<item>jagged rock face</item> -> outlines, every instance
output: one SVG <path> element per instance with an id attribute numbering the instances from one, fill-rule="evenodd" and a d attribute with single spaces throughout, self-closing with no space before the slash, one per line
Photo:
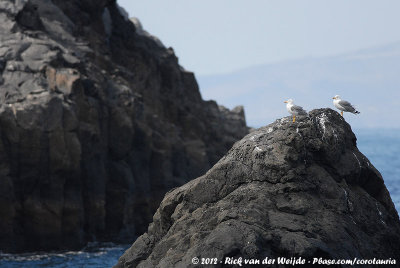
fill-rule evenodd
<path id="1" fill-rule="evenodd" d="M 0 4 L 0 235 L 0 250 L 10 251 L 76 248 L 91 240 L 119 241 L 133 238 L 143 233 L 166 191 L 202 174 L 221 158 L 235 141 L 248 134 L 242 107 L 231 111 L 218 106 L 214 101 L 202 101 L 193 73 L 182 70 L 173 51 L 147 35 L 138 34 L 133 23 L 122 13 L 115 1 L 3 0 Z"/>
<path id="2" fill-rule="evenodd" d="M 219 263 L 227 257 L 254 259 L 300 256 L 304 258 L 323 257 L 330 259 L 377 258 L 400 258 L 400 225 L 399 218 L 380 174 L 363 154 L 356 148 L 356 138 L 350 127 L 338 113 L 328 108 L 310 111 L 309 117 L 301 117 L 293 124 L 290 118 L 284 118 L 250 133 L 240 141 L 206 174 L 168 193 L 154 216 L 147 233 L 138 238 L 131 248 L 121 257 L 116 267 L 192 267 L 192 258 L 218 258 L 215 268 L 223 265 Z"/>

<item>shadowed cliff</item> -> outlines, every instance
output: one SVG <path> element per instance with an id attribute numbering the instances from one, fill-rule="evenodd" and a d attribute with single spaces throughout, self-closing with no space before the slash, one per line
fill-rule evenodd
<path id="1" fill-rule="evenodd" d="M 258 259 L 299 256 L 304 258 L 321 257 L 328 259 L 379 258 L 383 259 L 390 258 L 400 260 L 400 225 L 399 218 L 380 174 L 363 154 L 357 149 L 355 136 L 350 127 L 338 113 L 330 109 L 318 109 L 310 112 L 308 117 L 300 116 L 295 124 L 287 117 L 254 131 L 236 143 L 226 155 L 204 175 L 168 193 L 155 214 L 147 232 L 136 240 L 120 259 L 116 267 L 193 267 L 191 258 L 217 258 L 219 262 L 212 267 L 220 267 L 225 257 L 238 257 Z"/>
<path id="2" fill-rule="evenodd" d="M 165 193 L 170 189 L 180 185 L 204 173 L 223 156 L 236 141 L 248 133 L 242 106 L 231 111 L 211 101 L 203 102 L 193 73 L 183 70 L 171 48 L 165 48 L 157 39 L 137 28 L 113 0 L 94 1 L 30 0 L 19 1 L 1 0 L 0 6 L 0 251 L 27 251 L 72 248 L 79 248 L 89 241 L 103 241 L 130 242 L 144 231 Z"/>

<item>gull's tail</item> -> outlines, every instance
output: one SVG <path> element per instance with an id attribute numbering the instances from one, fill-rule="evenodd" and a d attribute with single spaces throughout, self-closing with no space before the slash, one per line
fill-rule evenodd
<path id="1" fill-rule="evenodd" d="M 350 111 L 354 114 L 360 114 L 360 113 L 356 108 L 356 107 L 352 105 L 351 107 L 353 108 L 353 111 Z"/>

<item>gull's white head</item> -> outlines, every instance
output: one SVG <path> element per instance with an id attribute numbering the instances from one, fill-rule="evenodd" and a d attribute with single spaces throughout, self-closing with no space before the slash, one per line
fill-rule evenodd
<path id="1" fill-rule="evenodd" d="M 286 100 L 288 101 L 284 101 L 284 103 L 287 103 L 292 104 L 293 102 L 293 100 L 291 99 Z"/>
<path id="2" fill-rule="evenodd" d="M 333 99 L 339 99 L 337 100 L 341 99 L 339 95 L 335 95 L 337 96 L 333 97 Z"/>

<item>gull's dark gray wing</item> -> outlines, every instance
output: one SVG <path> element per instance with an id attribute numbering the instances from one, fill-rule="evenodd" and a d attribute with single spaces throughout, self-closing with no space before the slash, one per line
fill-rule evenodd
<path id="1" fill-rule="evenodd" d="M 356 110 L 353 106 L 352 104 L 347 101 L 343 100 L 341 100 L 337 103 L 341 106 L 347 111 L 350 112 L 355 112 Z"/>
<path id="2" fill-rule="evenodd" d="M 306 115 L 307 113 L 302 107 L 297 105 L 293 105 L 291 108 L 291 110 L 295 113 L 299 115 Z"/>

